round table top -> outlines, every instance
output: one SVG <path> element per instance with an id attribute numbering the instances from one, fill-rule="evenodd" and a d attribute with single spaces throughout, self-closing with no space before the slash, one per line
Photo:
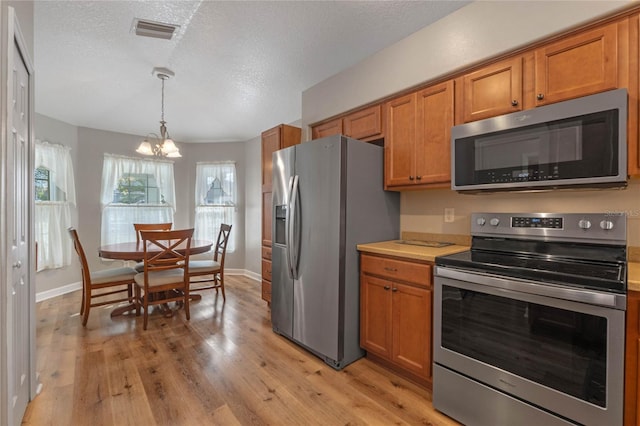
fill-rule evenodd
<path id="1" fill-rule="evenodd" d="M 130 242 L 123 243 L 120 243 L 107 245 L 99 247 L 99 256 L 106 259 L 122 260 L 141 261 L 144 257 L 144 249 L 142 243 Z M 206 240 L 197 240 L 191 239 L 190 255 L 202 253 L 209 251 L 213 245 L 212 241 Z M 177 247 L 177 251 L 183 253 L 184 251 L 184 247 Z"/>

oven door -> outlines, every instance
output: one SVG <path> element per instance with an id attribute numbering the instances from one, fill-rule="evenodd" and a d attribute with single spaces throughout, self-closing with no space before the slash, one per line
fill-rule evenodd
<path id="1" fill-rule="evenodd" d="M 482 384 L 493 392 L 497 391 L 581 424 L 622 424 L 623 409 L 624 353 L 624 328 L 625 314 L 623 310 L 604 307 L 513 290 L 529 284 L 539 288 L 537 283 L 459 271 L 455 271 L 456 280 L 436 275 L 434 309 L 434 363 Z M 434 406 L 438 384 L 434 375 Z M 490 281 L 491 285 L 477 284 L 483 280 Z M 439 267 L 443 275 L 451 269 Z"/>

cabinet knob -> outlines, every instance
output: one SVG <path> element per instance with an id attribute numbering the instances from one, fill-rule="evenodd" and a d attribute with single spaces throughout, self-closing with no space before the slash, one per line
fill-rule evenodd
<path id="1" fill-rule="evenodd" d="M 416 177 L 417 180 L 421 180 L 422 178 L 423 177 L 419 175 L 417 176 Z"/>
<path id="2" fill-rule="evenodd" d="M 390 288 L 390 286 L 386 285 L 384 286 L 384 290 L 389 290 Z"/>
<path id="3" fill-rule="evenodd" d="M 413 181 L 414 180 L 414 176 L 410 175 L 409 178 L 409 180 Z"/>
<path id="4" fill-rule="evenodd" d="M 397 288 L 393 288 L 392 291 L 392 292 L 396 292 L 399 290 Z"/>
<path id="5" fill-rule="evenodd" d="M 537 95 L 537 99 L 539 100 L 543 100 L 544 98 L 544 94 L 540 93 Z"/>
<path id="6" fill-rule="evenodd" d="M 512 100 L 511 103 L 512 106 L 517 106 L 519 102 L 517 101 L 519 100 Z"/>

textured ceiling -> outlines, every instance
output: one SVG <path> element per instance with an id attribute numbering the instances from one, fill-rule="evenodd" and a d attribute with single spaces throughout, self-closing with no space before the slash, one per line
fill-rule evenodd
<path id="1" fill-rule="evenodd" d="M 167 67 L 177 74 L 165 83 L 165 117 L 171 137 L 182 142 L 241 141 L 251 139 L 267 128 L 301 119 L 301 92 L 467 4 L 467 1 L 77 1 L 35 1 L 35 18 L 36 112 L 78 126 L 142 135 L 159 131 L 161 81 L 151 74 L 153 67 Z M 130 31 L 134 18 L 178 24 L 180 28 L 173 40 L 154 39 L 136 36 Z"/>

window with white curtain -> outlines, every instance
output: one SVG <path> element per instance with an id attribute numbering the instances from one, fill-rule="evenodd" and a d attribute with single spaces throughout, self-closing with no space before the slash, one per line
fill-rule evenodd
<path id="1" fill-rule="evenodd" d="M 72 257 L 72 248 L 71 241 L 66 230 L 71 224 L 71 205 L 75 205 L 76 199 L 73 167 L 69 147 L 44 141 L 36 140 L 35 155 L 35 240 L 38 245 L 37 259 L 38 271 L 59 268 L 70 265 Z"/>
<path id="2" fill-rule="evenodd" d="M 195 195 L 196 205 L 194 227 L 194 239 L 216 240 L 220 227 L 222 223 L 233 225 L 237 202 L 236 175 L 235 162 L 213 162 L 209 163 L 196 163 L 196 178 Z M 235 233 L 231 232 L 227 248 L 227 252 L 233 252 L 235 247 L 234 238 Z"/>
<path id="3" fill-rule="evenodd" d="M 136 241 L 133 223 L 166 223 L 174 221 L 175 205 L 175 189 L 173 165 L 172 161 L 156 159 L 152 160 L 125 157 L 108 154 L 104 154 L 101 196 L 102 219 L 101 232 L 101 245 Z"/>

